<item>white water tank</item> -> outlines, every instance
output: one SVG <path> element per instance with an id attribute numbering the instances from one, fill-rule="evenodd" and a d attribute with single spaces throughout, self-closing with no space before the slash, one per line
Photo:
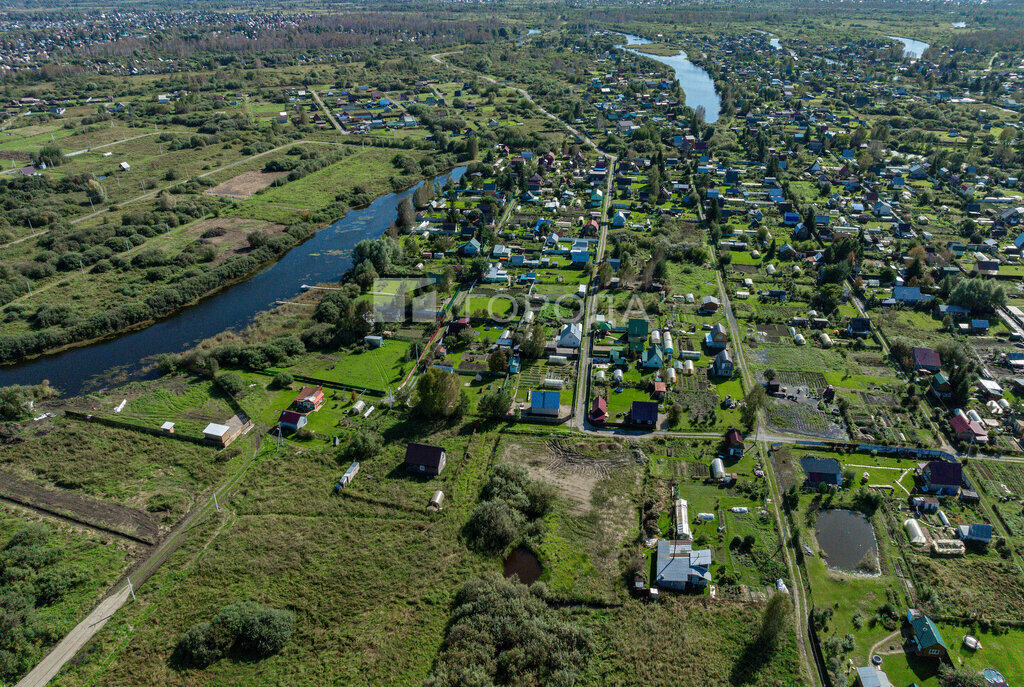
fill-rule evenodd
<path id="1" fill-rule="evenodd" d="M 904 523 L 905 530 L 912 544 L 917 545 L 922 545 L 926 543 L 926 540 L 919 522 L 913 518 L 909 518 Z"/>

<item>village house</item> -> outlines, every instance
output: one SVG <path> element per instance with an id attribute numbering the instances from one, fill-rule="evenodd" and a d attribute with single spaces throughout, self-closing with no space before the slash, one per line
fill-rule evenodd
<path id="1" fill-rule="evenodd" d="M 843 482 L 841 465 L 838 460 L 831 458 L 825 459 L 810 457 L 803 457 L 800 462 L 805 474 L 805 485 L 815 488 L 822 484 L 840 488 Z"/>
<path id="2" fill-rule="evenodd" d="M 295 409 L 302 413 L 308 413 L 318 411 L 325 401 L 325 397 L 322 387 L 303 387 L 298 394 L 292 404 Z"/>
<path id="3" fill-rule="evenodd" d="M 932 620 L 915 609 L 909 609 L 907 616 L 907 621 L 910 627 L 910 639 L 909 643 L 913 652 L 920 657 L 936 658 L 942 660 L 948 660 L 948 648 L 937 627 Z"/>
<path id="4" fill-rule="evenodd" d="M 716 355 L 713 363 L 712 370 L 714 376 L 721 377 L 731 377 L 734 373 L 734 363 L 731 356 L 727 350 L 723 350 Z"/>
<path id="5" fill-rule="evenodd" d="M 444 448 L 416 443 L 409 443 L 406 450 L 404 462 L 405 469 L 410 472 L 429 475 L 439 475 L 443 470 L 446 464 L 446 452 Z"/>
<path id="6" fill-rule="evenodd" d="M 653 401 L 633 401 L 631 406 L 630 415 L 630 421 L 633 426 L 646 429 L 655 429 L 658 419 L 658 403 Z"/>
<path id="7" fill-rule="evenodd" d="M 955 462 L 937 460 L 927 463 L 921 470 L 921 491 L 939 496 L 955 496 L 959 491 L 962 481 L 962 464 Z"/>
<path id="8" fill-rule="evenodd" d="M 693 550 L 690 541 L 661 539 L 658 543 L 655 571 L 655 584 L 660 587 L 680 591 L 703 588 L 711 581 L 711 549 Z"/>
<path id="9" fill-rule="evenodd" d="M 738 430 L 734 428 L 729 428 L 725 435 L 725 445 L 726 455 L 730 458 L 737 459 L 742 457 L 744 450 L 744 441 L 742 436 Z"/>
<path id="10" fill-rule="evenodd" d="M 560 409 L 560 393 L 557 391 L 552 391 L 532 390 L 530 396 L 531 405 L 529 410 L 530 414 L 549 417 L 557 417 Z"/>

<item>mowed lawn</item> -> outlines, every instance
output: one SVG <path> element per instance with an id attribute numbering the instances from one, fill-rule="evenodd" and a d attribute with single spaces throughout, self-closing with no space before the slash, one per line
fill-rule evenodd
<path id="1" fill-rule="evenodd" d="M 357 185 L 374 197 L 391 190 L 387 180 L 398 172 L 391 163 L 392 158 L 401 151 L 387 148 L 367 148 L 355 150 L 340 161 L 300 179 L 290 182 L 278 187 L 269 188 L 253 197 L 254 202 L 309 208 L 324 207 L 334 202 L 337 195 L 345 193 Z"/>
<path id="2" fill-rule="evenodd" d="M 413 344 L 409 342 L 398 339 L 387 339 L 380 348 L 367 348 L 363 353 L 342 353 L 326 360 L 320 356 L 308 358 L 286 371 L 295 374 L 302 375 L 331 382 L 338 382 L 360 388 L 384 391 L 401 381 L 403 372 L 410 370 L 413 363 L 404 361 Z"/>

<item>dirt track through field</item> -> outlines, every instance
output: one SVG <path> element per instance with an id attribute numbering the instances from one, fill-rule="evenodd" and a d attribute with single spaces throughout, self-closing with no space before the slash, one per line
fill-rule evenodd
<path id="1" fill-rule="evenodd" d="M 117 504 L 111 503 L 69 490 L 53 489 L 0 472 L 0 499 L 27 508 L 108 534 L 123 538 L 148 546 L 155 544 L 159 538 L 159 525 L 149 513 Z"/>

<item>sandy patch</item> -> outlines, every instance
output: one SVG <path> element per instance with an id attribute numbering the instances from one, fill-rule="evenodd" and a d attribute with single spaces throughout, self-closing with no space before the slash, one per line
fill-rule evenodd
<path id="1" fill-rule="evenodd" d="M 254 193 L 271 185 L 275 179 L 286 176 L 289 172 L 265 172 L 257 170 L 243 173 L 231 179 L 209 189 L 204 193 L 211 195 L 233 198 L 249 198 Z"/>

